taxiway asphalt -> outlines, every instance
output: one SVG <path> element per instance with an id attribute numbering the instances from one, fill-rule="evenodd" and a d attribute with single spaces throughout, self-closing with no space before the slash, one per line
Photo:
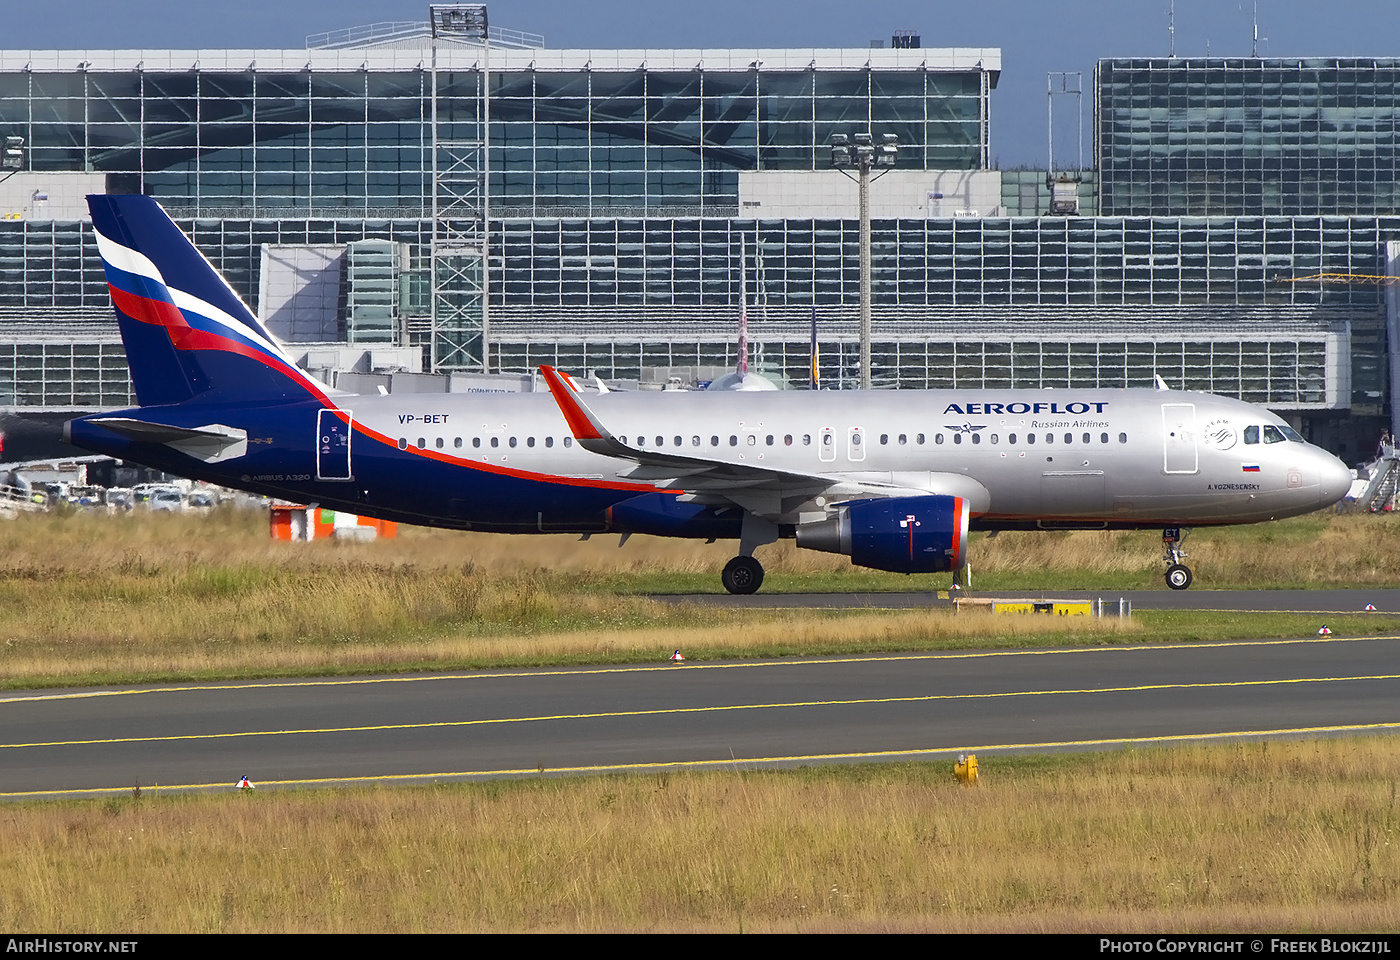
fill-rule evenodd
<path id="1" fill-rule="evenodd" d="M 487 671 L 452 674 L 14 692 L 0 693 L 0 796 L 12 798 L 128 791 L 133 788 L 230 789 L 245 774 L 258 787 L 393 782 L 694 767 L 732 768 L 883 759 L 941 759 L 966 750 L 982 752 L 1104 748 L 1124 744 L 1165 744 L 1205 738 L 1326 735 L 1400 731 L 1400 638 L 1327 638 L 1180 645 L 965 652 L 609 667 Z"/>

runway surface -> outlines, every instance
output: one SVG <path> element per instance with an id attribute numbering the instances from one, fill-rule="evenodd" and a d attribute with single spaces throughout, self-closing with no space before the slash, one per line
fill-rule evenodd
<path id="1" fill-rule="evenodd" d="M 1138 591 L 1084 590 L 1008 591 L 968 591 L 964 596 L 1009 599 L 1100 599 L 1117 601 L 1120 597 L 1131 601 L 1133 609 L 1222 610 L 1257 612 L 1361 612 L 1369 602 L 1382 612 L 1400 612 L 1400 589 L 1254 590 L 1161 590 Z M 732 608 L 769 608 L 900 609 L 951 604 L 946 591 L 920 591 L 896 593 L 761 593 L 745 596 L 722 594 L 651 595 L 652 599 L 668 602 Z"/>
<path id="2" fill-rule="evenodd" d="M 1400 638 L 1333 639 L 804 659 L 674 665 L 480 672 L 459 674 L 6 693 L 0 696 L 0 795 L 8 798 L 128 791 L 132 788 L 229 789 L 245 774 L 259 787 L 451 779 L 667 768 L 680 765 L 727 768 L 836 761 L 944 758 L 956 753 L 1077 749 L 1241 736 L 1293 736 L 1400 731 Z"/>

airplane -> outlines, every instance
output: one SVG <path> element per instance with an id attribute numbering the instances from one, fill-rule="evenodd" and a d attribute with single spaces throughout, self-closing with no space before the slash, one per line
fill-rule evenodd
<path id="1" fill-rule="evenodd" d="M 84 449 L 232 488 L 394 521 L 455 529 L 518 533 L 641 534 L 740 542 L 720 579 L 733 594 L 756 592 L 765 576 L 755 548 L 791 537 L 799 547 L 846 555 L 858 566 L 904 573 L 959 572 L 966 563 L 970 530 L 1163 529 L 1168 586 L 1184 590 L 1194 577 L 1182 561 L 1181 527 L 1251 523 L 1306 513 L 1332 505 L 1348 491 L 1352 477 L 1343 462 L 1309 443 L 1275 414 L 1235 399 L 1166 389 L 966 389 L 924 391 L 584 392 L 572 376 L 541 366 L 548 393 L 496 395 L 352 395 L 331 389 L 302 370 L 152 198 L 95 194 L 88 202 L 139 406 L 69 420 L 64 439 Z"/>

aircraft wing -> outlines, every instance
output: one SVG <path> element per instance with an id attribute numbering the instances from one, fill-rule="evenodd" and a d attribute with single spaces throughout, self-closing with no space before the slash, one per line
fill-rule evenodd
<path id="1" fill-rule="evenodd" d="M 832 500 L 919 495 L 931 492 L 927 485 L 890 482 L 867 477 L 846 477 L 787 470 L 750 462 L 738 463 L 635 447 L 618 439 L 586 404 L 565 375 L 550 366 L 539 367 L 576 441 L 586 450 L 636 464 L 618 471 L 621 478 L 652 483 L 661 488 L 684 491 L 683 500 L 712 504 L 732 503 L 768 520 L 783 516 L 798 504 L 820 495 Z M 966 477 L 949 478 L 953 484 L 967 484 Z M 985 488 L 980 489 L 981 497 L 986 498 Z"/>

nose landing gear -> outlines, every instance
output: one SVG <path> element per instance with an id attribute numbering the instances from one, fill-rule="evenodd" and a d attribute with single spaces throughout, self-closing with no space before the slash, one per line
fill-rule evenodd
<path id="1" fill-rule="evenodd" d="M 1192 571 L 1180 561 L 1187 555 L 1181 546 L 1189 532 L 1189 528 L 1166 528 L 1163 532 L 1164 559 L 1169 563 L 1165 573 L 1166 584 L 1173 590 L 1183 590 L 1189 587 L 1193 580 Z"/>

